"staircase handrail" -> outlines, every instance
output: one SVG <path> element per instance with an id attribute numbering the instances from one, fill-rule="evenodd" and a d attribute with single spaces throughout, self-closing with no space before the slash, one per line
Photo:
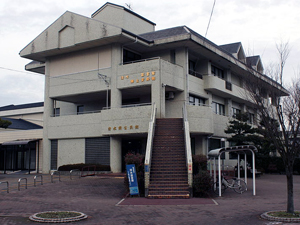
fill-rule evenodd
<path id="1" fill-rule="evenodd" d="M 185 144 L 186 162 L 188 173 L 188 182 L 190 190 L 190 192 L 192 191 L 193 179 L 193 165 L 191 148 L 190 137 L 189 124 L 187 116 L 187 113 L 186 102 L 184 102 L 183 109 L 184 130 Z"/>
<path id="2" fill-rule="evenodd" d="M 148 189 L 150 181 L 150 172 L 152 153 L 152 148 L 155 131 L 155 127 L 156 109 L 156 105 L 157 104 L 153 103 L 151 113 L 151 118 L 149 124 L 147 141 L 145 159 L 144 165 L 145 177 L 145 194 L 147 197 L 148 193 Z"/>

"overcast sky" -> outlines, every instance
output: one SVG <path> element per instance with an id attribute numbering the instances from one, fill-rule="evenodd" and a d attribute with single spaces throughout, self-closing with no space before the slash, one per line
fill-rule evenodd
<path id="1" fill-rule="evenodd" d="M 24 67 L 30 60 L 20 58 L 19 52 L 30 42 L 66 11 L 74 12 L 88 17 L 106 2 L 97 0 L 0 0 L 0 102 L 0 106 L 29 103 L 43 101 L 44 91 L 44 76 L 24 71 Z M 277 61 L 276 44 L 282 40 L 289 41 L 291 52 L 286 65 L 285 82 L 290 83 L 297 73 L 300 64 L 299 60 L 300 50 L 300 31 L 299 27 L 300 17 L 300 0 L 216 0 L 215 6 L 207 35 L 208 39 L 218 45 L 236 42 L 242 42 L 246 55 L 260 55 L 264 66 Z M 204 36 L 207 28 L 214 0 L 191 0 L 187 1 L 169 0 L 153 0 L 149 1 L 135 0 L 111 0 L 110 2 L 124 6 L 129 3 L 133 11 L 150 20 L 156 24 L 156 30 L 185 25 Z"/>

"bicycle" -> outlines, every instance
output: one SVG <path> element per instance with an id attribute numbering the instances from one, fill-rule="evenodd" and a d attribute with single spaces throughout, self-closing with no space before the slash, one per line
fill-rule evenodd
<path id="1" fill-rule="evenodd" d="M 247 186 L 244 180 L 237 178 L 226 179 L 222 174 L 221 179 L 222 184 L 221 187 L 221 194 L 223 194 L 227 188 L 233 189 L 236 193 L 242 194 L 243 192 L 247 191 Z M 219 181 L 215 182 L 212 188 L 215 194 L 219 195 Z"/>

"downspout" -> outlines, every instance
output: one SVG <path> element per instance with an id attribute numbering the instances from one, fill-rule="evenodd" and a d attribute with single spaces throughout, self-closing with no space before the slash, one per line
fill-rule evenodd
<path id="1" fill-rule="evenodd" d="M 28 142 L 29 154 L 29 163 L 28 174 L 30 174 L 30 170 L 31 160 L 31 153 L 30 144 L 29 143 L 31 142 Z"/>
<path id="2" fill-rule="evenodd" d="M 37 141 L 36 144 L 36 152 L 37 158 L 36 169 L 38 175 L 39 172 L 39 141 Z"/>
<path id="3" fill-rule="evenodd" d="M 4 154 L 4 174 L 6 174 L 6 149 L 5 147 Z M 2 148 L 1 146 L 0 148 Z"/>

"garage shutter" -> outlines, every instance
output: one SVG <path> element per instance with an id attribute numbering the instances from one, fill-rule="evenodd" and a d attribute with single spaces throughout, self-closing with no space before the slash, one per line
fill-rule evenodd
<path id="1" fill-rule="evenodd" d="M 85 161 L 86 163 L 90 163 L 106 165 L 110 165 L 110 138 L 108 137 L 104 137 L 100 138 L 89 138 L 85 139 Z"/>
<path id="2" fill-rule="evenodd" d="M 56 140 L 51 140 L 51 170 L 56 170 L 57 168 L 57 157 L 58 145 L 58 141 Z"/>

